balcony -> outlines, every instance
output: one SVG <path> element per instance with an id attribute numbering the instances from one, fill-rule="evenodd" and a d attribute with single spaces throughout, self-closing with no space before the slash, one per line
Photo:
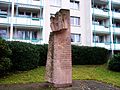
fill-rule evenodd
<path id="1" fill-rule="evenodd" d="M 109 43 L 92 43 L 92 46 L 103 47 L 109 50 L 111 49 L 111 44 Z M 114 50 L 120 50 L 120 43 L 115 43 L 113 49 Z"/>
<path id="2" fill-rule="evenodd" d="M 102 25 L 92 25 L 92 30 L 95 31 L 93 30 L 100 32 L 109 32 L 109 28 Z"/>
<path id="3" fill-rule="evenodd" d="M 113 18 L 120 19 L 120 12 L 113 12 L 115 11 L 112 12 Z"/>
<path id="4" fill-rule="evenodd" d="M 36 40 L 29 40 L 17 39 L 13 39 L 13 41 L 17 41 L 29 43 L 36 44 L 42 44 L 43 39 L 42 41 L 42 39 Z"/>
<path id="5" fill-rule="evenodd" d="M 113 3 L 120 4 L 120 0 L 112 0 Z"/>
<path id="6" fill-rule="evenodd" d="M 92 12 L 91 10 L 92 14 L 98 15 L 96 16 L 101 16 L 108 17 L 108 11 L 110 10 L 106 9 L 102 9 L 96 8 L 92 8 Z"/>
<path id="7" fill-rule="evenodd" d="M 10 24 L 10 17 L 2 15 L 0 15 L 0 24 Z"/>
<path id="8" fill-rule="evenodd" d="M 120 43 L 116 43 L 118 44 L 114 44 L 114 50 L 120 50 Z"/>
<path id="9" fill-rule="evenodd" d="M 24 25 L 26 25 L 30 26 L 28 25 L 33 26 L 43 26 L 43 19 L 38 18 L 34 18 L 20 17 L 14 17 L 13 24 Z"/>
<path id="10" fill-rule="evenodd" d="M 2 2 L 12 2 L 12 0 L 0 0 Z"/>
<path id="11" fill-rule="evenodd" d="M 113 27 L 114 34 L 115 33 L 120 33 L 120 27 Z"/>
<path id="12" fill-rule="evenodd" d="M 103 47 L 109 50 L 110 50 L 110 43 L 92 43 L 92 46 Z"/>
<path id="13" fill-rule="evenodd" d="M 15 3 L 26 4 L 35 5 L 39 6 L 43 6 L 43 0 L 15 0 Z"/>

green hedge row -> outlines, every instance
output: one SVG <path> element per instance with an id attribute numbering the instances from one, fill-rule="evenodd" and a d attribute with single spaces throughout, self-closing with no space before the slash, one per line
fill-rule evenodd
<path id="1" fill-rule="evenodd" d="M 109 70 L 120 72 L 120 53 L 116 54 L 114 54 L 112 58 L 108 61 L 108 69 L 111 69 Z"/>
<path id="2" fill-rule="evenodd" d="M 72 64 L 75 65 L 95 65 L 107 63 L 109 53 L 107 49 L 98 47 L 94 47 L 82 46 L 77 46 L 73 45 L 72 48 Z"/>
<path id="3" fill-rule="evenodd" d="M 28 43 L 19 42 L 13 41 L 15 42 L 7 42 L 9 46 L 12 51 L 12 55 L 11 58 L 13 66 L 13 70 L 29 70 L 37 67 L 38 66 L 45 66 L 47 58 L 47 53 L 48 47 L 47 49 L 48 45 L 47 44 L 43 45 L 35 45 Z M 107 62 L 108 58 L 108 50 L 104 48 L 96 47 L 79 46 L 72 45 L 72 61 L 73 65 L 92 65 L 103 64 Z"/>
<path id="4" fill-rule="evenodd" d="M 7 44 L 5 40 L 3 40 L 0 36 L 0 76 L 7 72 L 9 70 L 10 70 L 12 64 L 10 58 L 9 58 L 12 53 L 12 52 Z"/>
<path id="5" fill-rule="evenodd" d="M 19 42 L 15 41 L 16 42 L 8 42 L 9 46 L 12 51 L 12 55 L 11 58 L 13 66 L 12 65 L 12 70 L 16 70 L 14 71 L 19 70 L 29 70 L 37 67 L 39 62 L 39 53 L 37 47 L 35 45 L 28 43 Z"/>

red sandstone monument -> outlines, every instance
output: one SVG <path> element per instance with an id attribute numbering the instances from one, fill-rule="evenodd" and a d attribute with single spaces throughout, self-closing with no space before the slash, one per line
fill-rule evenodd
<path id="1" fill-rule="evenodd" d="M 51 22 L 51 26 L 50 24 L 52 31 L 50 34 L 49 41 L 48 51 L 47 60 L 46 69 L 46 73 L 45 77 L 48 82 L 52 83 L 54 87 L 67 87 L 72 85 L 72 69 L 71 52 L 71 42 L 70 25 L 70 11 L 65 9 L 61 9 L 60 11 L 55 14 L 55 17 L 52 17 L 50 18 Z"/>

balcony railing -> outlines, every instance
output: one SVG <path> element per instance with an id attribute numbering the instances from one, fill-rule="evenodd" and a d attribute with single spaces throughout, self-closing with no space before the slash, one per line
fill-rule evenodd
<path id="1" fill-rule="evenodd" d="M 43 6 L 43 0 L 15 0 L 15 3 L 26 4 L 32 5 Z"/>
<path id="2" fill-rule="evenodd" d="M 111 49 L 111 43 L 92 43 L 92 46 L 103 47 L 109 50 Z M 113 51 L 114 50 L 120 50 L 120 43 L 114 43 Z"/>
<path id="3" fill-rule="evenodd" d="M 12 0 L 0 0 L 0 1 L 7 2 L 12 2 Z"/>
<path id="4" fill-rule="evenodd" d="M 43 0 L 13 0 L 16 2 L 14 3 L 27 4 L 40 6 L 43 6 L 44 3 Z M 12 0 L 0 0 L 0 1 L 7 2 L 12 2 Z"/>
<path id="5" fill-rule="evenodd" d="M 99 25 L 93 25 L 92 23 L 92 30 L 95 31 L 93 30 L 97 31 L 104 32 L 109 32 L 109 28 L 107 26 Z"/>
<path id="6" fill-rule="evenodd" d="M 103 47 L 110 50 L 110 44 L 106 43 L 92 43 L 92 46 Z"/>
<path id="7" fill-rule="evenodd" d="M 10 24 L 11 17 L 9 17 L 5 15 L 0 15 L 0 23 L 5 24 Z"/>
<path id="8" fill-rule="evenodd" d="M 116 50 L 120 50 L 120 43 L 116 43 L 115 45 L 114 43 L 114 49 Z"/>
<path id="9" fill-rule="evenodd" d="M 113 30 L 113 32 L 116 33 L 120 33 L 120 27 L 115 27 L 114 25 Z"/>
<path id="10" fill-rule="evenodd" d="M 96 8 L 92 8 L 92 14 L 94 14 L 100 16 L 106 16 L 107 18 L 108 15 L 108 11 L 110 10 L 106 9 L 102 9 Z"/>
<path id="11" fill-rule="evenodd" d="M 13 41 L 17 41 L 29 43 L 36 44 L 42 44 L 43 39 L 38 39 L 34 40 L 36 39 L 28 40 L 15 38 L 14 37 Z"/>
<path id="12" fill-rule="evenodd" d="M 15 24 L 22 25 L 26 25 L 39 26 L 43 26 L 43 19 L 41 18 L 34 18 L 20 17 L 14 17 L 13 23 Z"/>
<path id="13" fill-rule="evenodd" d="M 118 4 L 119 3 L 120 5 L 120 0 L 113 0 L 111 1 Z"/>
<path id="14" fill-rule="evenodd" d="M 116 12 L 114 11 L 112 12 L 113 18 L 115 18 L 120 19 L 120 12 Z"/>

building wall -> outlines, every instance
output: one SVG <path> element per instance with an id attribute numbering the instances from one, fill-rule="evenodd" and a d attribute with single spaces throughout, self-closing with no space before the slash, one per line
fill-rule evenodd
<path id="1" fill-rule="evenodd" d="M 38 1 L 34 0 L 0 0 L 0 34 L 4 39 L 12 41 L 19 41 L 32 43 L 37 44 L 43 43 L 41 41 L 43 37 L 42 38 L 43 26 L 43 18 L 42 16 L 43 12 L 42 14 L 43 6 L 43 2 L 42 2 L 43 0 Z M 1 35 L 2 34 L 4 35 Z"/>
<path id="2" fill-rule="evenodd" d="M 46 25 L 45 25 L 47 33 L 44 34 L 48 35 L 45 37 L 48 38 L 49 34 L 50 30 L 51 32 L 50 23 L 50 17 L 51 13 L 53 15 L 58 11 L 61 9 L 69 9 L 70 11 L 70 16 L 74 18 L 80 18 L 79 25 L 74 25 L 76 24 L 72 25 L 71 23 L 71 34 L 76 35 L 76 34 L 79 35 L 80 35 L 80 41 L 78 41 L 76 40 L 75 42 L 71 42 L 74 44 L 81 45 L 89 45 L 89 47 L 91 43 L 92 43 L 90 38 L 91 38 L 91 24 L 90 26 L 91 20 L 90 22 L 91 17 L 90 10 L 91 5 L 90 2 L 82 0 L 73 0 L 75 1 L 74 3 L 80 3 L 79 4 L 79 8 L 75 9 L 77 8 L 74 8 L 74 5 L 76 4 L 74 4 L 72 8 L 70 5 L 71 5 L 70 0 L 60 0 L 61 2 L 61 3 L 57 5 L 55 1 L 55 0 L 45 0 L 46 4 L 46 12 L 45 12 L 47 19 L 45 17 L 45 21 Z M 86 11 L 85 13 L 86 9 L 88 9 L 87 12 Z M 86 37 L 86 34 L 87 34 L 88 37 Z M 76 36 L 76 37 L 77 38 L 79 36 Z M 86 32 L 90 32 L 90 33 L 88 33 Z M 48 39 L 45 40 L 48 41 Z M 51 2 L 53 1 L 53 3 Z"/>
<path id="3" fill-rule="evenodd" d="M 120 48 L 117 46 L 120 45 L 119 39 L 120 33 L 119 34 L 120 30 L 119 32 L 120 28 L 120 18 L 118 17 L 117 17 L 120 13 L 120 1 L 118 0 L 101 0 L 95 1 L 97 0 L 91 0 L 95 3 L 92 3 L 93 7 L 92 8 L 91 15 L 92 13 L 92 24 L 93 40 L 96 40 L 94 41 L 93 41 L 92 46 L 95 46 L 104 47 L 112 51 L 112 54 L 114 50 L 120 50 Z M 118 38 L 118 42 L 117 40 Z"/>
<path id="4" fill-rule="evenodd" d="M 95 46 L 104 47 L 110 50 L 120 50 L 120 46 L 119 48 L 120 42 L 120 0 L 42 0 L 38 1 L 32 0 L 0 0 L 0 35 L 2 34 L 3 37 L 6 36 L 5 39 L 8 40 L 12 40 L 19 41 L 28 42 L 36 44 L 41 44 L 48 43 L 49 37 L 50 31 L 51 33 L 50 22 L 50 16 L 55 14 L 55 13 L 61 9 L 68 9 L 70 10 L 71 22 L 71 38 L 72 44 L 82 45 L 89 46 Z M 24 31 L 23 37 L 24 37 L 24 34 L 29 33 L 29 41 L 24 38 L 22 39 L 14 38 L 14 34 L 17 38 L 19 35 L 19 30 Z M 29 14 L 25 12 L 31 11 L 30 12 L 30 17 L 23 17 L 23 15 L 19 15 L 22 13 L 18 10 L 24 11 L 24 14 Z M 34 12 L 39 12 L 37 11 L 42 12 L 37 15 L 37 18 L 34 18 Z M 37 36 L 36 40 L 33 40 L 33 34 Z M 37 34 L 34 33 L 36 30 Z M 25 31 L 27 31 L 29 32 L 25 32 Z"/>

